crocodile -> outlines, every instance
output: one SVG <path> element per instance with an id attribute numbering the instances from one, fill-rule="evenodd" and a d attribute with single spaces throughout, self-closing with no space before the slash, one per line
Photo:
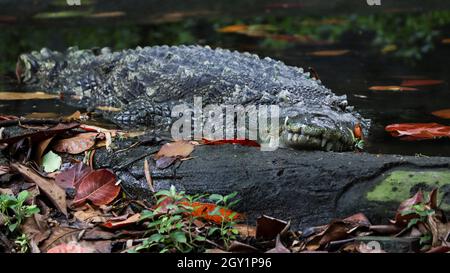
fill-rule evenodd
<path id="1" fill-rule="evenodd" d="M 279 121 L 280 126 L 279 139 L 283 146 L 299 149 L 308 149 L 334 151 L 347 151 L 355 149 L 354 128 L 360 128 L 361 135 L 367 135 L 370 125 L 370 120 L 364 118 L 349 105 L 346 95 L 338 96 L 323 85 L 321 81 L 301 68 L 287 65 L 280 61 L 267 57 L 263 58 L 247 52 L 243 53 L 226 49 L 195 45 L 169 46 L 165 45 L 122 50 L 114 52 L 109 48 L 81 49 L 70 47 L 64 52 L 53 51 L 47 48 L 19 55 L 16 71 L 19 81 L 35 88 L 43 89 L 48 92 L 59 93 L 65 103 L 89 109 L 101 109 L 104 116 L 118 124 L 135 126 L 140 125 L 167 132 L 175 120 L 171 112 L 174 106 L 180 104 L 193 104 L 193 96 L 201 96 L 203 104 L 252 105 L 278 105 L 280 110 Z"/>

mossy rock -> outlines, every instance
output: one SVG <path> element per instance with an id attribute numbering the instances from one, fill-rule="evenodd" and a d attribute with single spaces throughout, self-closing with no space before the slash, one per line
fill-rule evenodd
<path id="1" fill-rule="evenodd" d="M 438 203 L 442 209 L 450 211 L 450 170 L 428 170 L 420 171 L 396 170 L 389 173 L 386 173 L 382 179 L 371 191 L 367 192 L 366 197 L 369 201 L 388 202 L 397 202 L 399 203 L 409 198 L 420 189 L 426 192 L 430 192 L 433 188 L 438 188 Z"/>

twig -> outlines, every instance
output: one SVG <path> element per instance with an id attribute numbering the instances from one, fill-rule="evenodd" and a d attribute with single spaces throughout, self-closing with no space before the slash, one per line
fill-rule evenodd
<path id="1" fill-rule="evenodd" d="M 142 159 L 155 153 L 160 149 L 157 147 L 155 148 L 153 148 L 150 152 L 146 153 L 127 162 L 121 165 L 113 167 L 114 172 L 115 171 L 118 171 L 123 169 Z"/>

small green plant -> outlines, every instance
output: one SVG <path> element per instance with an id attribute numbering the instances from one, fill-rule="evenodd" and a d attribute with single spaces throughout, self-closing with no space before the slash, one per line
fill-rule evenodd
<path id="1" fill-rule="evenodd" d="M 421 203 L 414 205 L 408 210 L 403 211 L 401 214 L 402 216 L 411 215 L 416 215 L 419 217 L 413 218 L 408 222 L 408 226 L 407 227 L 409 228 L 415 225 L 420 222 L 426 222 L 427 217 L 432 215 L 435 214 L 435 210 L 429 208 L 426 204 L 422 203 Z"/>
<path id="2" fill-rule="evenodd" d="M 232 207 L 240 201 L 237 199 L 231 202 L 230 200 L 236 197 L 237 193 L 238 192 L 234 192 L 230 194 L 225 196 L 217 194 L 213 194 L 209 196 L 209 200 L 213 201 L 218 206 L 209 214 L 212 215 L 220 216 L 222 220 L 220 227 L 211 227 L 208 232 L 209 237 L 210 236 L 216 233 L 219 233 L 222 240 L 227 248 L 229 247 L 231 241 L 236 239 L 236 235 L 240 232 L 235 228 L 236 224 L 235 220 L 236 212 L 234 212 L 229 215 L 225 215 L 221 213 L 221 209 L 227 209 Z"/>
<path id="3" fill-rule="evenodd" d="M 12 233 L 15 231 L 26 218 L 31 216 L 34 214 L 39 212 L 39 208 L 35 205 L 26 205 L 25 203 L 29 196 L 29 191 L 22 191 L 16 197 L 12 195 L 2 194 L 0 196 L 0 217 L 1 215 L 5 226 L 7 226 L 9 231 Z"/>
<path id="4" fill-rule="evenodd" d="M 146 210 L 141 213 L 141 220 L 151 220 L 147 223 L 148 233 L 152 233 L 151 237 L 146 238 L 143 243 L 133 250 L 138 251 L 146 249 L 159 248 L 161 253 L 173 250 L 185 253 L 193 250 L 197 242 L 205 241 L 205 237 L 198 235 L 193 236 L 191 228 L 191 224 L 194 218 L 191 213 L 194 209 L 188 205 L 202 197 L 200 196 L 187 196 L 184 191 L 177 192 L 174 186 L 171 186 L 170 190 L 163 190 L 156 193 L 158 208 L 153 211 Z M 168 202 L 164 206 L 163 203 Z"/>
<path id="5" fill-rule="evenodd" d="M 20 254 L 21 253 L 25 253 L 28 252 L 29 248 L 29 240 L 27 235 L 25 234 L 21 234 L 21 235 L 17 237 L 15 241 L 16 245 L 18 245 Z"/>

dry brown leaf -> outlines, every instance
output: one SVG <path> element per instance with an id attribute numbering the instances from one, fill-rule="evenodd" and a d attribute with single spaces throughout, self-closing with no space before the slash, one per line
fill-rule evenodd
<path id="1" fill-rule="evenodd" d="M 27 181 L 31 183 L 35 183 L 46 195 L 55 206 L 60 211 L 67 216 L 67 209 L 66 194 L 64 190 L 57 185 L 55 183 L 53 179 L 44 178 L 38 174 L 32 169 L 21 164 L 16 162 L 17 163 L 11 163 L 11 168 L 20 173 Z"/>
<path id="2" fill-rule="evenodd" d="M 144 162 L 144 171 L 146 180 L 150 190 L 153 192 L 155 192 L 154 185 L 153 187 L 153 182 L 150 171 L 149 164 L 147 159 L 145 159 Z"/>
<path id="3" fill-rule="evenodd" d="M 192 152 L 194 149 L 194 145 L 189 141 L 174 141 L 176 142 L 168 143 L 164 144 L 159 151 L 155 156 L 155 159 L 158 159 L 162 157 L 178 157 L 185 158 L 189 156 Z"/>
<path id="4" fill-rule="evenodd" d="M 85 151 L 91 149 L 95 145 L 97 137 L 98 137 L 99 133 L 81 133 L 69 138 L 61 139 L 56 142 L 53 146 L 53 150 L 57 152 L 64 153 L 75 154 L 79 154 Z"/>

